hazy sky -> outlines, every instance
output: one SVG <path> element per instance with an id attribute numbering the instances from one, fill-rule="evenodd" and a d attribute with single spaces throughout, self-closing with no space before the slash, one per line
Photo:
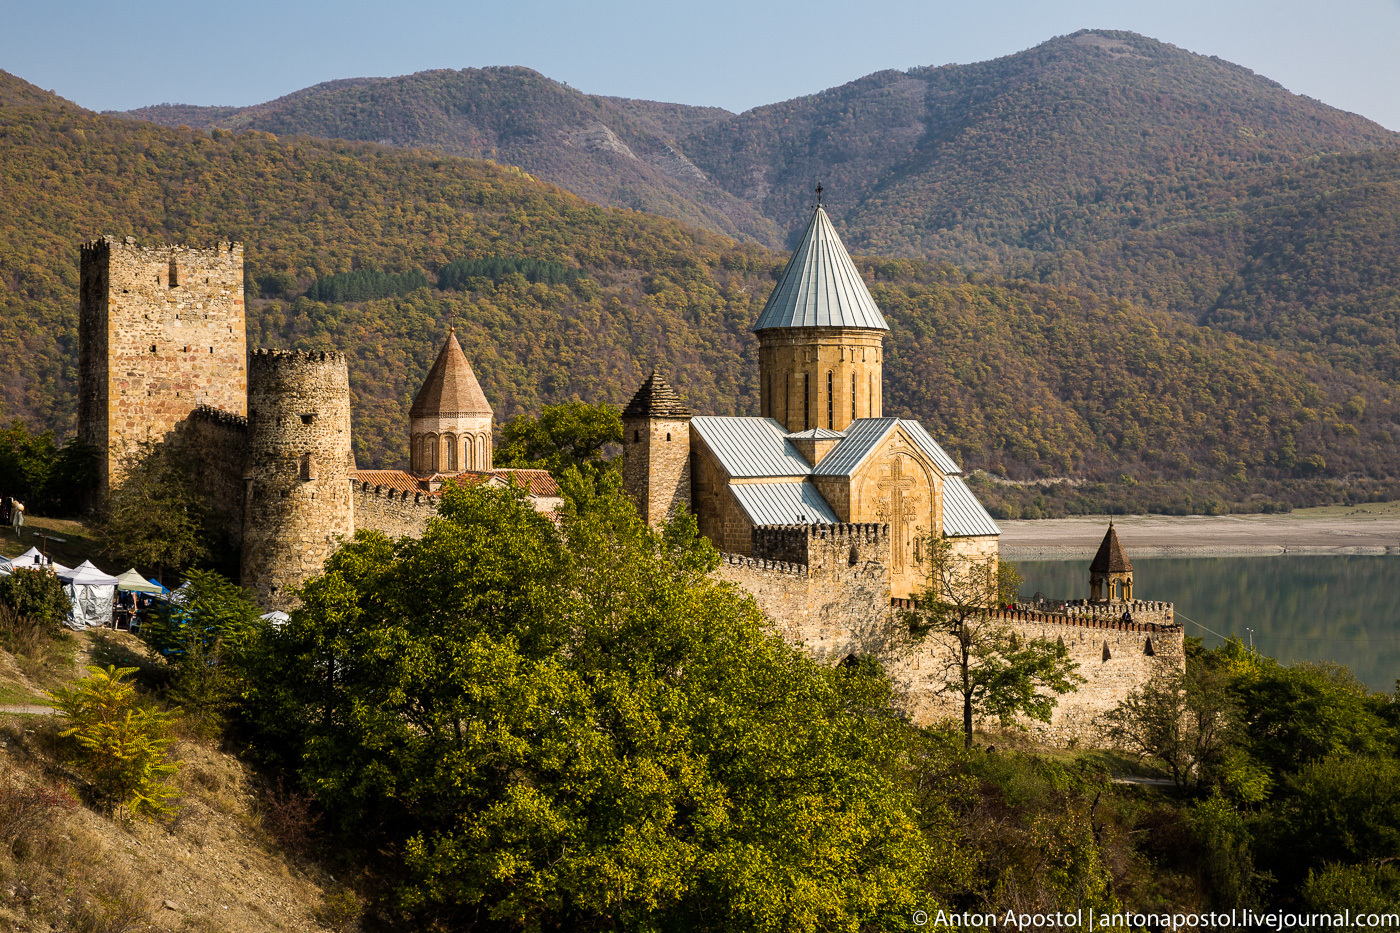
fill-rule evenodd
<path id="1" fill-rule="evenodd" d="M 977 61 L 1004 55 L 1081 28 L 1126 29 L 1239 63 L 1294 90 L 1400 130 L 1400 0 L 1181 0 L 1141 3 L 1124 0 L 993 0 L 851 0 L 680 2 L 673 0 L 496 0 L 486 3 L 439 0 L 296 0 L 73 2 L 69 0 L 0 0 L 0 67 L 91 109 L 126 109 L 153 103 L 252 104 L 333 78 L 400 74 L 432 68 L 522 64 L 587 92 L 743 109 L 825 89 L 879 69 Z"/>

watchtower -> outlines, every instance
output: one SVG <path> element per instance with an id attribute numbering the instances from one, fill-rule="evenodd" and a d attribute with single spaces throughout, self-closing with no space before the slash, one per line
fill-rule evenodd
<path id="1" fill-rule="evenodd" d="M 655 369 L 623 410 L 623 487 L 633 499 L 644 521 L 653 526 L 663 523 L 682 509 L 689 509 L 691 500 L 690 431 L 691 414 L 675 391 Z"/>
<path id="2" fill-rule="evenodd" d="M 244 479 L 244 510 L 241 582 L 255 593 L 260 605 L 288 609 L 296 602 L 287 590 L 320 573 L 326 560 L 342 540 L 353 535 L 353 506 L 349 478 L 353 463 L 347 362 L 343 353 L 259 350 L 249 356 L 248 447 Z"/>
<path id="3" fill-rule="evenodd" d="M 1090 601 L 1129 602 L 1133 600 L 1133 568 L 1120 542 L 1111 521 L 1108 530 L 1090 566 Z"/>
<path id="4" fill-rule="evenodd" d="M 98 492 L 101 497 L 120 478 L 123 463 L 143 442 L 161 442 L 202 403 L 240 416 L 246 412 L 247 376 L 242 244 L 227 241 L 206 249 L 179 246 L 139 247 L 131 236 L 122 241 L 105 236 L 81 245 L 79 343 L 79 436 L 98 449 Z"/>

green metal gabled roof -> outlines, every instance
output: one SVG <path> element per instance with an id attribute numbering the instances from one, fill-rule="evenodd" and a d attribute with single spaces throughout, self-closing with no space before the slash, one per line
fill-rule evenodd
<path id="1" fill-rule="evenodd" d="M 887 331 L 889 328 L 823 208 L 818 206 L 753 329 L 757 331 L 774 328 L 843 327 Z"/>

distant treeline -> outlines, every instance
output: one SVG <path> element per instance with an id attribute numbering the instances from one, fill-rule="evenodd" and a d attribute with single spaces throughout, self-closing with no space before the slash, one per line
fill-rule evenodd
<path id="1" fill-rule="evenodd" d="M 481 259 L 459 260 L 447 264 L 439 271 L 438 288 L 445 290 L 464 290 L 468 288 L 468 281 L 473 278 L 485 278 L 497 283 L 511 274 L 519 274 L 529 282 L 553 285 L 571 282 L 582 276 L 582 270 L 568 267 L 557 262 L 515 257 L 486 257 Z"/>
<path id="2" fill-rule="evenodd" d="M 399 273 L 391 273 L 369 270 L 359 270 L 353 272 L 336 274 L 316 279 L 308 288 L 306 296 L 314 300 L 330 303 L 379 299 L 409 293 L 419 288 L 428 287 L 430 283 L 422 269 Z"/>

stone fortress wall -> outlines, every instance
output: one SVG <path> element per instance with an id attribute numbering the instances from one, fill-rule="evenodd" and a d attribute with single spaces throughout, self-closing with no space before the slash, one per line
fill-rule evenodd
<path id="1" fill-rule="evenodd" d="M 902 614 L 916 605 L 909 599 L 891 599 L 887 565 L 890 545 L 888 526 L 876 524 L 768 526 L 754 529 L 751 555 L 723 553 L 718 576 L 749 592 L 785 639 L 825 664 L 851 657 L 870 657 L 883 664 L 904 710 L 916 723 L 961 722 L 960 700 L 939 691 L 949 678 L 946 665 L 955 655 L 952 639 L 913 635 Z M 1087 682 L 1060 699 L 1049 724 L 1025 723 L 1041 740 L 1062 744 L 1104 742 L 1102 715 L 1164 668 L 1184 668 L 1184 632 L 1174 621 L 1172 604 L 1140 600 L 1122 603 L 1096 603 L 1080 600 L 1046 609 L 996 609 L 992 616 L 1022 639 L 1043 639 L 1062 642 Z"/>
<path id="2" fill-rule="evenodd" d="M 226 517 L 232 541 L 241 550 L 243 580 L 269 608 L 288 606 L 287 588 L 318 572 L 340 537 L 349 537 L 357 526 L 395 535 L 421 535 L 436 500 L 423 495 L 376 495 L 353 488 L 348 372 L 342 354 L 260 350 L 248 354 L 243 286 L 243 246 L 233 241 L 208 248 L 136 245 L 133 238 L 101 237 L 82 244 L 80 270 L 79 435 L 105 453 L 98 462 L 100 495 L 120 480 L 123 462 L 147 444 L 174 443 L 194 462 L 202 492 L 210 506 Z"/>
<path id="3" fill-rule="evenodd" d="M 425 492 L 401 490 L 351 480 L 350 485 L 353 504 L 355 528 L 378 531 L 392 538 L 405 537 L 421 537 L 426 531 L 429 520 L 436 515 L 437 498 Z"/>
<path id="4" fill-rule="evenodd" d="M 194 454 L 192 460 L 198 472 L 199 484 L 208 504 L 227 519 L 231 538 L 235 544 L 241 544 L 243 531 L 244 481 L 248 447 L 249 425 L 245 416 L 208 405 L 200 405 L 189 414 L 183 437 L 186 448 Z"/>

